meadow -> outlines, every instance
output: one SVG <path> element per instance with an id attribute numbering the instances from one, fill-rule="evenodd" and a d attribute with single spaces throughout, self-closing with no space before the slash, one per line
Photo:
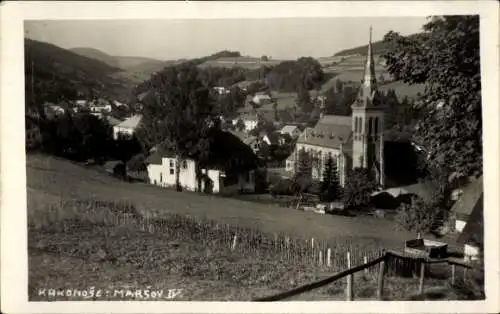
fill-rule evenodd
<path id="1" fill-rule="evenodd" d="M 39 289 L 87 289 L 91 287 L 107 289 L 137 289 L 145 287 L 157 291 L 164 289 L 184 289 L 174 300 L 248 300 L 287 290 L 319 279 L 346 268 L 344 256 L 348 250 L 352 253 L 354 264 L 360 264 L 365 256 L 370 260 L 378 256 L 382 248 L 397 247 L 408 234 L 391 228 L 381 220 L 369 217 L 322 216 L 274 206 L 185 192 L 181 193 L 137 183 L 124 183 L 97 171 L 57 158 L 40 155 L 29 155 L 27 159 L 28 209 L 29 300 L 47 300 L 46 296 L 38 295 Z M 418 278 L 388 277 L 387 298 L 412 298 L 417 288 Z M 342 300 L 345 282 L 340 281 L 316 291 L 299 296 L 294 300 Z M 360 299 L 372 299 L 375 285 L 375 270 L 355 276 L 355 298 Z M 426 283 L 445 290 L 447 298 L 460 298 L 443 279 L 431 279 Z M 327 247 L 332 251 L 331 263 L 318 261 L 318 251 L 326 252 Z M 111 293 L 100 298 L 113 300 L 122 298 Z M 60 300 L 73 299 L 63 295 L 53 298 Z"/>

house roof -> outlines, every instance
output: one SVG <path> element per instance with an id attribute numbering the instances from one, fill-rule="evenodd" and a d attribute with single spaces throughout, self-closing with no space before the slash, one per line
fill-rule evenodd
<path id="1" fill-rule="evenodd" d="M 140 115 L 135 115 L 118 124 L 117 127 L 124 128 L 135 129 L 139 124 L 142 118 L 142 116 Z"/>
<path id="2" fill-rule="evenodd" d="M 202 168 L 222 170 L 225 171 L 234 171 L 254 169 L 257 165 L 257 158 L 251 148 L 245 144 L 237 137 L 229 132 L 219 131 L 213 137 L 209 147 L 207 155 L 203 157 L 193 158 L 198 160 Z M 154 164 L 161 165 L 162 161 L 162 158 L 167 157 L 171 158 L 175 156 L 174 152 L 160 144 L 157 150 L 150 155 L 146 160 L 146 164 Z M 227 147 L 231 147 L 231 149 L 227 149 Z"/>
<path id="3" fill-rule="evenodd" d="M 318 121 L 314 128 L 306 128 L 299 137 L 297 143 L 333 148 L 339 148 L 342 143 L 346 149 L 350 149 L 352 141 L 351 118 L 349 117 L 330 115 L 326 115 Z"/>
<path id="4" fill-rule="evenodd" d="M 268 140 L 269 138 L 270 144 L 271 144 L 275 145 L 279 143 L 280 134 L 276 132 L 269 132 L 265 134 L 264 137 L 267 136 Z"/>
<path id="5" fill-rule="evenodd" d="M 282 133 L 293 133 L 297 128 L 298 130 L 298 127 L 294 125 L 285 125 L 281 130 Z"/>
<path id="6" fill-rule="evenodd" d="M 464 228 L 457 238 L 457 242 L 460 244 L 473 244 L 482 246 L 484 242 L 484 222 L 483 211 L 484 207 L 483 202 L 483 194 L 481 194 L 474 206 L 467 222 Z"/>
<path id="7" fill-rule="evenodd" d="M 482 202 L 483 188 L 483 182 L 482 177 L 476 179 L 464 188 L 461 196 L 452 207 L 452 212 L 468 215 L 470 215 L 478 202 L 481 200 Z"/>
<path id="8" fill-rule="evenodd" d="M 106 116 L 106 119 L 108 123 L 112 126 L 114 126 L 120 124 L 122 121 L 111 116 Z"/>

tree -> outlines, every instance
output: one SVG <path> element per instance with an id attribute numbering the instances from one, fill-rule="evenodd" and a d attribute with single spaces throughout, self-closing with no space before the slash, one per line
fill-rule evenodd
<path id="1" fill-rule="evenodd" d="M 311 180 L 312 178 L 312 163 L 311 165 L 312 159 L 310 153 L 308 152 L 303 148 L 298 152 L 298 162 L 297 169 L 295 177 L 298 178 L 305 178 Z"/>
<path id="2" fill-rule="evenodd" d="M 240 117 L 237 121 L 236 126 L 235 125 L 236 129 L 237 130 L 241 132 L 245 130 L 245 124 L 244 122 Z"/>
<path id="3" fill-rule="evenodd" d="M 425 83 L 425 91 L 420 101 L 414 105 L 421 112 L 413 140 L 427 154 L 425 163 L 428 168 L 433 168 L 430 172 L 443 179 L 442 185 L 452 184 L 461 178 L 482 174 L 482 122 L 479 41 L 479 16 L 442 16 L 432 17 L 424 27 L 424 32 L 417 36 L 405 37 L 393 32 L 386 33 L 384 40 L 389 48 L 385 55 L 388 71 L 398 80 L 403 80 L 408 83 Z"/>
<path id="4" fill-rule="evenodd" d="M 163 146 L 174 153 L 176 157 L 175 168 L 176 183 L 177 191 L 181 190 L 179 174 L 182 160 L 189 157 L 202 158 L 207 152 L 210 142 L 210 133 L 214 126 L 220 126 L 220 123 L 216 123 L 217 118 L 214 111 L 214 102 L 208 89 L 199 78 L 198 70 L 195 65 L 188 64 L 175 67 L 170 67 L 152 76 L 149 82 L 149 90 L 154 96 L 144 103 L 142 137 L 153 137 L 153 141 Z M 198 187 L 201 187 L 201 170 L 197 164 Z"/>
<path id="5" fill-rule="evenodd" d="M 348 174 L 346 180 L 343 195 L 343 201 L 347 208 L 364 207 L 370 204 L 371 194 L 379 187 L 373 175 L 368 169 L 364 168 L 355 168 Z"/>
<path id="6" fill-rule="evenodd" d="M 297 103 L 299 107 L 303 113 L 309 114 L 313 111 L 314 107 L 314 106 L 309 93 L 307 89 L 302 86 L 298 89 L 297 94 Z"/>
<path id="7" fill-rule="evenodd" d="M 264 54 L 261 58 L 261 61 L 269 61 L 269 58 L 265 55 Z"/>
<path id="8" fill-rule="evenodd" d="M 321 198 L 325 201 L 331 201 L 337 199 L 340 195 L 340 183 L 339 183 L 337 167 L 332 157 L 329 157 L 326 162 L 325 167 L 323 174 L 323 179 L 321 183 Z"/>

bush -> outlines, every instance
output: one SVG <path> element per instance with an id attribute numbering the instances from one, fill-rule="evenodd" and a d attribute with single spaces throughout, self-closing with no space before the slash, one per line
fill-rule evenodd
<path id="1" fill-rule="evenodd" d="M 270 192 L 273 196 L 280 195 L 295 195 L 298 188 L 297 183 L 292 180 L 288 179 L 282 179 L 274 184 L 269 188 Z"/>
<path id="2" fill-rule="evenodd" d="M 365 207 L 371 205 L 371 194 L 376 190 L 378 186 L 368 169 L 360 168 L 354 169 L 348 174 L 345 186 L 343 192 L 343 202 L 347 208 L 361 207 Z"/>
<path id="3" fill-rule="evenodd" d="M 421 232 L 426 233 L 434 231 L 439 226 L 443 223 L 445 215 L 445 210 L 439 207 L 435 202 L 425 201 L 423 199 L 414 197 L 411 204 L 401 204 L 395 219 L 399 226 L 409 231 Z"/>

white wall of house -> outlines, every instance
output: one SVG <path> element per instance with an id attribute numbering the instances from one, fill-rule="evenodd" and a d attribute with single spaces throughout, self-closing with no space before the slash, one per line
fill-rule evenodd
<path id="1" fill-rule="evenodd" d="M 294 130 L 290 132 L 282 131 L 279 132 L 282 134 L 286 134 L 290 135 L 290 137 L 294 138 L 298 138 L 300 136 L 301 132 L 299 128 L 294 128 Z"/>
<path id="2" fill-rule="evenodd" d="M 247 174 L 243 174 L 239 175 L 237 183 L 230 186 L 223 186 L 223 179 L 224 174 L 221 171 L 213 169 L 202 169 L 202 173 L 207 175 L 213 183 L 213 193 L 220 193 L 227 194 L 236 193 L 241 190 L 247 192 L 251 192 L 255 191 L 255 178 L 252 170 Z M 162 165 L 151 164 L 147 166 L 147 169 L 150 183 L 156 185 L 164 187 L 174 187 L 176 183 L 175 168 L 176 158 L 163 157 L 162 161 Z M 194 160 L 186 160 L 182 161 L 180 169 L 179 178 L 180 183 L 184 190 L 192 191 L 196 191 L 197 187 L 196 170 L 196 166 Z M 204 183 L 202 179 L 202 190 L 204 190 Z"/>
<path id="3" fill-rule="evenodd" d="M 256 128 L 258 124 L 258 121 L 253 119 L 243 119 L 243 122 L 245 127 L 244 131 L 250 131 Z M 232 120 L 233 126 L 236 126 L 238 123 L 239 118 Z"/>
<path id="4" fill-rule="evenodd" d="M 479 247 L 475 246 L 476 245 L 465 244 L 464 247 L 464 259 L 468 261 L 475 260 L 476 260 L 479 258 L 479 254 L 480 252 Z"/>
<path id="5" fill-rule="evenodd" d="M 119 134 L 125 135 L 128 136 L 132 136 L 134 133 L 135 129 L 131 128 L 126 128 L 118 126 L 114 126 L 113 129 L 113 136 L 115 140 L 118 138 Z"/>
<path id="6" fill-rule="evenodd" d="M 461 232 L 462 232 L 467 222 L 463 220 L 457 219 L 455 221 L 455 227 L 456 231 Z"/>
<path id="7" fill-rule="evenodd" d="M 320 166 L 316 169 L 313 168 L 313 179 L 321 179 L 323 174 L 324 168 L 329 155 L 337 161 L 337 167 L 340 177 L 342 177 L 341 168 L 342 168 L 340 154 L 340 150 L 337 149 L 301 143 L 297 143 L 294 151 L 286 161 L 286 171 L 294 171 L 295 167 L 295 163 L 297 162 L 298 158 L 299 151 L 303 149 L 307 152 L 313 152 L 320 160 Z M 339 178 L 341 182 L 343 182 L 343 178 Z"/>

